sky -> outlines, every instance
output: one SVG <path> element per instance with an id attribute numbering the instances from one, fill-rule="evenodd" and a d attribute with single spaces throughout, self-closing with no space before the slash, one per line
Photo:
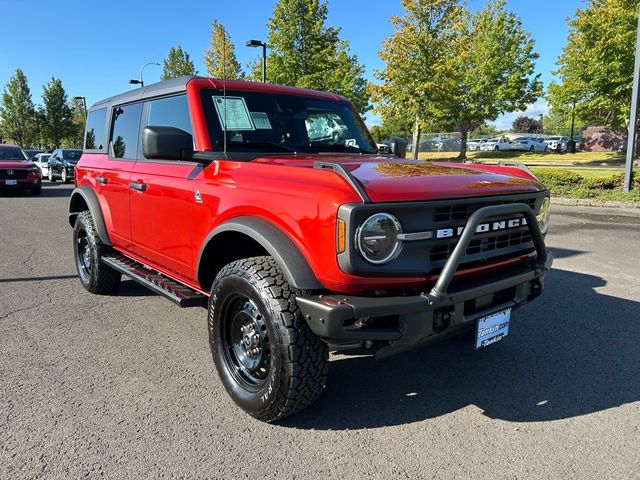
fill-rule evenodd
<path id="1" fill-rule="evenodd" d="M 206 75 L 202 52 L 209 46 L 211 23 L 215 18 L 225 26 L 235 44 L 237 57 L 243 66 L 259 56 L 261 49 L 247 48 L 244 42 L 249 39 L 265 40 L 268 32 L 266 25 L 276 0 L 196 0 L 139 2 L 118 0 L 102 1 L 86 0 L 0 0 L 1 21 L 0 48 L 0 89 L 4 86 L 18 67 L 26 73 L 35 103 L 41 102 L 42 87 L 53 76 L 60 78 L 69 96 L 85 96 L 89 105 L 101 99 L 134 88 L 127 80 L 139 77 L 140 67 L 147 62 L 162 62 L 170 47 L 180 45 L 189 52 L 198 72 Z M 341 27 L 341 37 L 350 42 L 351 50 L 365 67 L 367 79 L 374 81 L 373 72 L 385 66 L 378 56 L 382 41 L 393 32 L 389 17 L 402 14 L 400 0 L 329 0 L 328 24 Z M 540 56 L 536 68 L 546 86 L 553 78 L 552 71 L 566 41 L 568 19 L 584 2 L 580 0 L 507 0 L 508 8 L 520 16 L 524 25 L 536 41 L 536 50 Z M 146 84 L 158 81 L 162 70 L 160 66 L 150 65 L 144 69 L 144 80 Z M 528 107 L 525 114 L 536 117 L 548 110 L 543 99 Z M 520 111 L 499 117 L 494 124 L 500 129 L 507 129 Z M 366 116 L 367 125 L 379 124 L 379 118 L 369 112 Z M 485 0 L 468 0 L 472 8 L 480 8 Z"/>

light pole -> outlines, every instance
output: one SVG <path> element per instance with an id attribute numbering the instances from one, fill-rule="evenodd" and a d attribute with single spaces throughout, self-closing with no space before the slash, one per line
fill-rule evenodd
<path id="1" fill-rule="evenodd" d="M 149 65 L 153 65 L 160 66 L 160 63 L 154 62 L 149 62 L 145 64 L 140 68 L 140 73 L 139 80 L 135 79 L 130 79 L 129 82 L 131 84 L 138 84 L 142 87 L 144 87 L 143 75 L 143 71 L 145 67 Z"/>
<path id="2" fill-rule="evenodd" d="M 249 40 L 245 43 L 247 47 L 262 47 L 262 83 L 266 83 L 266 53 L 267 43 L 257 40 Z"/>
<path id="3" fill-rule="evenodd" d="M 86 98 L 83 96 L 75 96 L 74 95 L 73 100 L 82 100 L 84 109 L 85 117 L 85 119 L 87 115 L 87 111 Z"/>
<path id="4" fill-rule="evenodd" d="M 576 152 L 576 143 L 574 139 L 575 117 L 575 106 L 576 104 L 575 99 L 572 104 L 571 122 L 571 126 L 570 139 L 568 143 L 568 146 L 571 154 Z"/>

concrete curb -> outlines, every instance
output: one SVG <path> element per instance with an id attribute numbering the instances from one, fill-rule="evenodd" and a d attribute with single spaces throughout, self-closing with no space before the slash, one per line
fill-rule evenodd
<path id="1" fill-rule="evenodd" d="M 624 201 L 588 199 L 578 199 L 552 196 L 551 200 L 552 204 L 567 206 L 578 206 L 601 207 L 628 208 L 640 208 L 640 201 Z"/>

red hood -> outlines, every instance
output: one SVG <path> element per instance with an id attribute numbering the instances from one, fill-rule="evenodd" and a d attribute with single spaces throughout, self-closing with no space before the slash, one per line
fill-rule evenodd
<path id="1" fill-rule="evenodd" d="M 30 160 L 0 160 L 0 169 L 23 169 L 28 168 L 34 165 Z"/>
<path id="2" fill-rule="evenodd" d="M 517 168 L 495 166 L 401 160 L 389 158 L 362 159 L 357 157 L 347 157 L 343 156 L 331 157 L 322 155 L 294 159 L 290 157 L 269 157 L 253 160 L 256 162 L 305 167 L 312 167 L 315 161 L 332 162 L 340 163 L 360 182 L 373 202 L 385 202 L 412 201 L 496 195 L 542 191 L 543 185 L 525 171 Z"/>

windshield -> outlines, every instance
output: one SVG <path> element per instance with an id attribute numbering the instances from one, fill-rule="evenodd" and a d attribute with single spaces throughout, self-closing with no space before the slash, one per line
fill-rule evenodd
<path id="1" fill-rule="evenodd" d="M 66 160 L 76 162 L 79 160 L 82 154 L 82 150 L 64 150 L 62 151 L 63 159 Z"/>
<path id="2" fill-rule="evenodd" d="M 16 147 L 0 147 L 0 160 L 27 160 L 28 158 L 24 152 L 20 148 Z"/>
<path id="3" fill-rule="evenodd" d="M 202 93 L 203 106 L 212 142 L 215 150 L 222 150 L 224 142 L 222 125 L 226 125 L 226 151 L 251 153 L 268 152 L 302 152 L 306 153 L 337 152 L 376 153 L 377 147 L 358 114 L 353 111 L 350 105 L 335 101 L 325 100 L 301 96 L 259 92 L 226 91 L 226 100 L 221 90 L 205 89 Z"/>

